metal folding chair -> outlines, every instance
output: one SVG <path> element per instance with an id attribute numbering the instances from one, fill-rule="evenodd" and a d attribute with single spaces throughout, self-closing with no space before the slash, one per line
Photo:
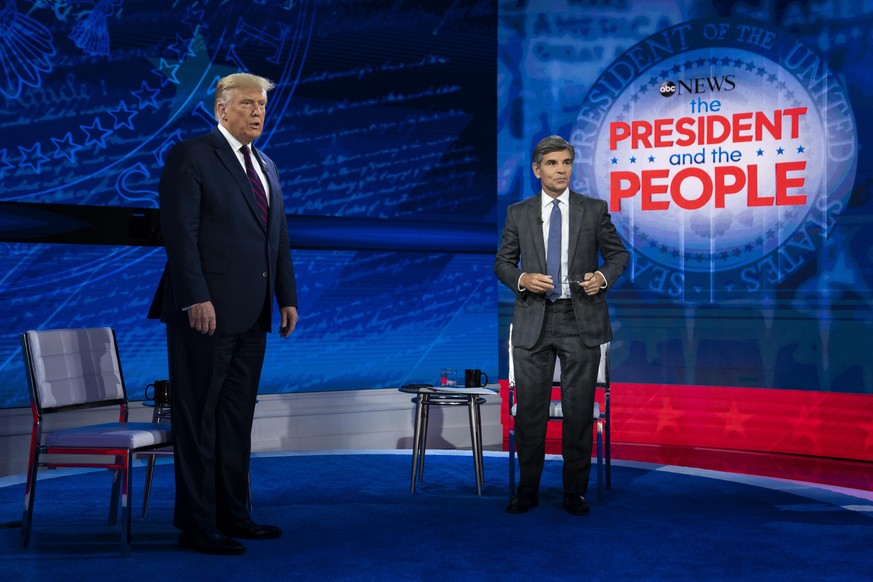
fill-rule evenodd
<path id="1" fill-rule="evenodd" d="M 20 540 L 22 547 L 29 547 L 38 467 L 93 467 L 110 469 L 114 474 L 109 513 L 109 525 L 116 525 L 120 490 L 121 496 L 121 555 L 129 557 L 131 534 L 131 468 L 134 454 L 172 445 L 172 432 L 169 424 L 128 423 L 128 403 L 114 330 L 108 328 L 82 328 L 24 332 L 21 341 L 30 393 L 33 422 Z M 81 425 L 43 433 L 45 416 L 70 411 L 118 406 L 118 422 L 93 425 Z M 75 421 L 79 414 L 64 416 L 65 424 Z M 110 458 L 103 462 L 92 460 L 101 456 Z"/>

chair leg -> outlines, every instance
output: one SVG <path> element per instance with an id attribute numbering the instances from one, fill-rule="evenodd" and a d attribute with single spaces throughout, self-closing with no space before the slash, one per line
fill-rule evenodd
<path id="1" fill-rule="evenodd" d="M 611 490 L 611 448 L 610 425 L 607 417 L 605 421 L 605 472 L 606 476 L 605 481 L 605 486 L 607 490 Z"/>
<path id="2" fill-rule="evenodd" d="M 113 469 L 113 483 L 111 493 L 108 522 L 109 525 L 114 525 L 117 523 L 117 519 L 119 499 L 119 494 L 121 487 L 121 482 L 123 475 L 119 469 Z M 118 456 L 116 456 L 116 465 L 119 465 L 124 461 Z"/>
<path id="3" fill-rule="evenodd" d="M 515 439 L 514 428 L 509 429 L 509 456 L 508 454 L 509 462 L 509 494 L 510 500 L 515 494 Z"/>
<path id="4" fill-rule="evenodd" d="M 604 416 L 603 420 L 604 424 L 605 448 L 606 478 L 606 489 L 611 491 L 611 434 L 610 411 L 610 394 L 607 389 L 604 399 Z"/>
<path id="5" fill-rule="evenodd" d="M 144 483 L 143 504 L 141 517 L 146 517 L 148 506 L 150 498 L 150 494 L 156 461 L 156 455 L 149 453 L 148 458 L 146 472 L 146 477 Z"/>
<path id="6" fill-rule="evenodd" d="M 122 515 L 121 534 L 121 556 L 126 558 L 130 556 L 131 536 L 131 508 L 132 480 L 132 464 L 133 452 L 129 451 L 124 457 L 123 464 L 121 471 L 121 511 Z"/>
<path id="7" fill-rule="evenodd" d="M 248 493 L 247 503 L 248 511 L 251 513 L 253 510 L 253 498 L 252 494 L 251 475 L 249 470 L 247 475 Z"/>
<path id="8" fill-rule="evenodd" d="M 24 506 L 20 536 L 20 544 L 23 549 L 29 546 L 36 487 L 40 452 L 39 448 L 34 442 L 31 448 L 31 452 L 28 469 L 25 493 Z"/>
<path id="9" fill-rule="evenodd" d="M 603 467 L 603 436 L 602 432 L 603 428 L 599 420 L 596 424 L 597 430 L 597 501 L 600 505 L 602 498 Z"/>

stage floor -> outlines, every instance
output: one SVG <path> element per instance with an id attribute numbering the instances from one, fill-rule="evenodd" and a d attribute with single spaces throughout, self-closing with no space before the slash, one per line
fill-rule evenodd
<path id="1" fill-rule="evenodd" d="M 561 459 L 550 456 L 545 465 L 538 507 L 523 515 L 507 515 L 508 469 L 506 453 L 486 451 L 483 495 L 477 496 L 471 452 L 428 450 L 423 483 L 410 495 L 411 452 L 400 450 L 255 454 L 251 462 L 255 520 L 278 525 L 286 532 L 280 539 L 244 543 L 249 551 L 242 557 L 215 557 L 179 550 L 173 524 L 173 468 L 169 459 L 161 459 L 157 467 L 148 515 L 140 518 L 143 472 L 138 466 L 134 476 L 133 550 L 129 559 L 119 558 L 119 528 L 105 525 L 111 478 L 106 470 L 44 470 L 37 488 L 31 548 L 17 547 L 24 486 L 20 476 L 0 479 L 0 572 L 7 580 L 91 580 L 101 571 L 132 580 L 222 579 L 329 580 L 580 580 L 773 580 L 869 580 L 867 555 L 873 529 L 873 492 L 828 485 L 647 462 L 615 460 L 611 487 L 597 504 L 593 480 L 589 491 L 593 509 L 588 517 L 570 516 L 562 510 Z"/>

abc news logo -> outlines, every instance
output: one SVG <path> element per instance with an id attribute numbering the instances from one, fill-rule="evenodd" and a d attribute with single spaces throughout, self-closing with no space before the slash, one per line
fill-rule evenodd
<path id="1" fill-rule="evenodd" d="M 724 91 L 733 91 L 736 87 L 733 74 L 717 77 L 700 77 L 687 80 L 680 80 L 677 84 L 669 80 L 662 83 L 659 89 L 660 94 L 665 97 L 670 97 L 677 94 L 693 94 L 714 93 Z"/>

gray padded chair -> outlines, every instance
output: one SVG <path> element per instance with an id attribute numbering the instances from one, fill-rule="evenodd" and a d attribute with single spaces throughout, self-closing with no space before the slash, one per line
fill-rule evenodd
<path id="1" fill-rule="evenodd" d="M 109 524 L 114 526 L 117 520 L 119 489 L 121 493 L 121 556 L 129 557 L 131 533 L 131 468 L 134 454 L 172 445 L 172 432 L 169 424 L 143 423 L 128 423 L 128 403 L 114 331 L 109 328 L 88 328 L 29 331 L 20 335 L 30 393 L 33 422 L 20 540 L 22 548 L 29 546 L 38 467 L 94 467 L 110 469 L 114 474 L 109 513 Z M 118 407 L 118 422 L 64 428 L 43 434 L 44 416 L 67 411 L 109 407 Z M 80 415 L 74 414 L 64 416 L 65 425 Z M 94 456 L 109 456 L 105 462 L 94 462 Z"/>
<path id="2" fill-rule="evenodd" d="M 597 489 L 597 502 L 601 502 L 602 496 L 604 469 L 605 464 L 605 486 L 607 490 L 611 489 L 611 463 L 609 415 L 610 391 L 609 366 L 609 342 L 601 345 L 601 356 L 597 380 L 597 387 L 604 390 L 604 404 L 602 409 L 599 402 L 595 401 L 593 414 L 596 431 L 596 443 L 597 465 L 596 475 Z M 509 413 L 511 420 L 509 435 L 509 491 L 510 499 L 515 493 L 515 438 L 514 421 L 517 404 L 515 392 L 516 389 L 511 337 L 512 330 L 510 325 L 508 393 L 509 397 Z M 563 420 L 562 404 L 560 400 L 553 400 L 550 404 L 549 422 L 559 422 Z M 560 387 L 560 361 L 556 361 L 553 379 L 553 386 Z"/>

